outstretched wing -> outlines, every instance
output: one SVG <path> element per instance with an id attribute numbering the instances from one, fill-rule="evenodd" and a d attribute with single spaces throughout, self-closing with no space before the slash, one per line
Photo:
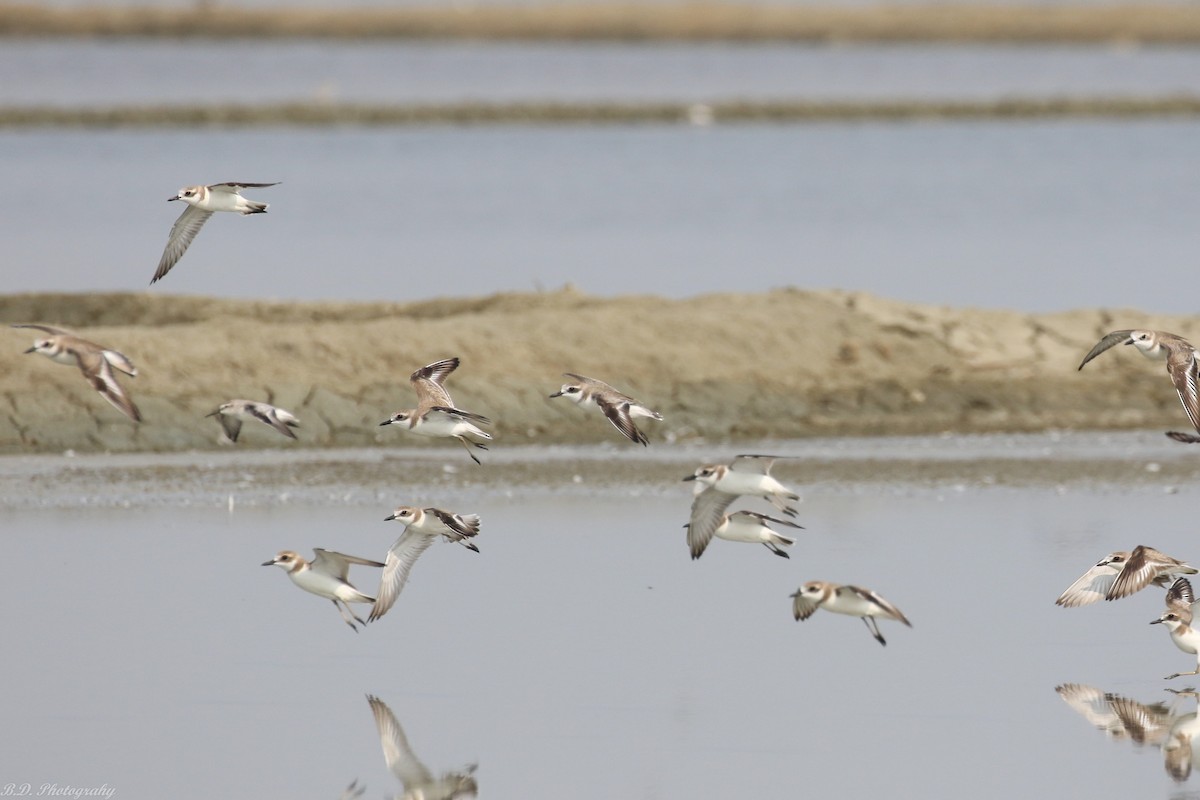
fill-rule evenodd
<path id="1" fill-rule="evenodd" d="M 394 604 L 405 585 L 412 569 L 418 558 L 432 545 L 436 538 L 436 534 L 419 533 L 408 527 L 393 545 L 388 554 L 376 600 L 368 617 L 368 622 L 372 622 L 383 616 Z"/>
<path id="2" fill-rule="evenodd" d="M 799 590 L 793 597 L 793 613 L 796 621 L 805 620 L 812 616 L 819 607 L 820 603 L 815 599 L 805 595 Z"/>
<path id="3" fill-rule="evenodd" d="M 597 395 L 595 401 L 598 406 L 609 420 L 621 433 L 632 441 L 648 447 L 648 439 L 637 427 L 634 423 L 630 411 L 630 401 L 626 399 L 614 402 L 607 395 Z"/>
<path id="4" fill-rule="evenodd" d="M 1123 598 L 1139 591 L 1157 577 L 1161 567 L 1168 566 L 1173 560 L 1153 548 L 1137 545 L 1115 578 L 1105 597 L 1106 601 Z"/>
<path id="5" fill-rule="evenodd" d="M 1109 333 L 1100 340 L 1085 357 L 1078 368 L 1080 370 L 1091 360 L 1111 348 L 1128 340 L 1133 332 L 1132 330 L 1117 330 Z"/>
<path id="6" fill-rule="evenodd" d="M 257 403 L 247 404 L 247 412 L 257 419 L 270 426 L 282 434 L 293 439 L 297 438 L 288 425 L 276 415 L 274 407 L 264 404 Z"/>
<path id="7" fill-rule="evenodd" d="M 71 332 L 64 329 L 38 324 L 12 324 L 11 327 L 16 328 L 26 328 L 40 330 L 51 335 L 62 335 L 73 336 Z"/>
<path id="8" fill-rule="evenodd" d="M 717 528 L 721 525 L 727 508 L 737 496 L 716 490 L 710 487 L 696 494 L 693 501 L 688 528 L 687 540 L 692 559 L 697 559 L 702 555 L 712 538 Z"/>
<path id="9" fill-rule="evenodd" d="M 83 374 L 95 390 L 99 392 L 109 403 L 136 422 L 140 422 L 142 418 L 139 410 L 114 377 L 111 365 L 101 352 L 93 351 L 75 351 L 76 359 Z"/>
<path id="10" fill-rule="evenodd" d="M 420 368 L 411 374 L 410 379 L 418 400 L 418 410 L 424 410 L 430 407 L 439 406 L 453 407 L 454 403 L 443 385 L 448 375 L 454 371 L 460 365 L 460 359 L 456 357 L 451 357 Z"/>
<path id="11" fill-rule="evenodd" d="M 770 470 L 776 460 L 784 457 L 769 455 L 740 454 L 736 456 L 730 464 L 729 468 L 740 472 L 766 475 L 770 475 Z"/>
<path id="12" fill-rule="evenodd" d="M 1091 604 L 1107 597 L 1117 577 L 1119 570 L 1110 565 L 1107 559 L 1092 567 L 1065 590 L 1056 601 L 1056 605 L 1069 608 L 1083 606 Z"/>
<path id="13" fill-rule="evenodd" d="M 240 418 L 235 415 L 229 414 L 225 414 L 218 412 L 216 415 L 222 427 L 227 438 L 232 442 L 236 443 L 242 426 L 242 422 Z"/>
<path id="14" fill-rule="evenodd" d="M 314 558 L 312 562 L 312 569 L 334 576 L 344 581 L 348 578 L 349 565 L 354 564 L 376 567 L 386 567 L 383 563 L 321 548 L 314 548 Z"/>
<path id="15" fill-rule="evenodd" d="M 1200 390 L 1198 390 L 1198 379 L 1200 375 L 1195 351 L 1174 350 L 1169 353 L 1167 367 L 1171 378 L 1187 416 L 1195 429 L 1200 433 Z"/>
<path id="16" fill-rule="evenodd" d="M 279 182 L 265 183 L 233 182 L 224 182 L 210 185 L 206 187 L 212 191 L 236 194 L 243 188 L 264 188 L 279 185 Z"/>
<path id="17" fill-rule="evenodd" d="M 182 257 L 200 230 L 214 212 L 208 211 L 189 205 L 175 222 L 170 232 L 167 243 L 155 273 L 150 283 L 152 284 L 163 278 Z"/>

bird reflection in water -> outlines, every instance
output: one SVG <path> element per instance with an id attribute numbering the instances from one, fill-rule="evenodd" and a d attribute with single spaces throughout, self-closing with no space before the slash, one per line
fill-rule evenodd
<path id="1" fill-rule="evenodd" d="M 387 768 L 403 783 L 403 794 L 395 796 L 404 800 L 453 800 L 476 797 L 478 790 L 474 775 L 477 765 L 468 765 L 460 771 L 446 772 L 436 778 L 416 756 L 410 747 L 402 727 L 386 703 L 374 696 L 366 696 L 376 723 Z"/>
<path id="2" fill-rule="evenodd" d="M 1177 783 L 1187 780 L 1197 759 L 1196 747 L 1200 724 L 1196 708 L 1187 713 L 1180 713 L 1181 698 L 1200 699 L 1200 694 L 1193 690 L 1165 690 L 1177 696 L 1174 701 L 1144 704 L 1126 697 L 1081 684 L 1064 684 L 1056 687 L 1056 692 L 1074 710 L 1113 741 L 1130 741 L 1137 746 L 1148 745 L 1159 747 L 1163 753 L 1165 770 Z"/>

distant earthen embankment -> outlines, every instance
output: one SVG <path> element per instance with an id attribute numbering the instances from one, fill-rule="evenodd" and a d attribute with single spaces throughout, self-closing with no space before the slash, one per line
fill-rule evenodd
<path id="1" fill-rule="evenodd" d="M 707 2 L 652 3 L 616 2 L 493 5 L 431 4 L 425 7 L 355 8 L 331 3 L 329 8 L 291 8 L 248 9 L 217 1 L 178 8 L 98 4 L 78 8 L 0 3 L 0 36 L 279 38 L 369 38 L 533 40 L 882 42 L 971 42 L 1172 44 L 1200 42 L 1200 7 L 1189 3 L 1094 5 L 899 4 L 828 6 Z"/>
<path id="2" fill-rule="evenodd" d="M 411 406 L 410 371 L 435 360 L 459 355 L 463 365 L 447 382 L 457 404 L 495 419 L 497 444 L 619 441 L 619 434 L 600 417 L 546 396 L 559 387 L 563 370 L 604 378 L 662 412 L 665 422 L 645 424 L 652 441 L 999 431 L 1077 428 L 1189 427 L 1163 367 L 1121 347 L 1078 372 L 1078 363 L 1100 336 L 1113 328 L 1150 327 L 1200 335 L 1200 318 L 1158 317 L 1142 313 L 1093 310 L 1041 315 L 905 304 L 858 293 L 782 290 L 759 294 L 721 294 L 678 300 L 641 296 L 600 298 L 564 291 L 412 303 L 269 303 L 141 294 L 0 296 L 0 322 L 37 322 L 65 327 L 127 354 L 141 370 L 137 379 L 121 377 L 146 419 L 136 426 L 102 400 L 75 369 L 22 353 L 37 333 L 4 327 L 0 336 L 0 452 L 173 450 L 218 447 L 219 425 L 203 416 L 231 397 L 266 400 L 289 409 L 300 417 L 302 446 L 427 446 L 429 442 L 377 424 L 394 410 Z M 296 446 L 263 427 L 246 431 L 238 447 Z"/>

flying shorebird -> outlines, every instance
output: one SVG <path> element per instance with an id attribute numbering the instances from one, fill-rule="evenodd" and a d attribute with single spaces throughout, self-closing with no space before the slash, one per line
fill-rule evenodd
<path id="1" fill-rule="evenodd" d="M 385 521 L 399 521 L 405 525 L 405 530 L 389 550 L 376 599 L 367 620 L 372 622 L 380 618 L 393 606 L 404 587 L 415 562 L 432 545 L 439 535 L 452 542 L 458 542 L 468 549 L 479 553 L 478 548 L 468 540 L 479 534 L 480 520 L 478 515 L 461 515 L 435 508 L 420 508 L 412 506 L 399 506 Z"/>
<path id="2" fill-rule="evenodd" d="M 791 521 L 774 518 L 763 514 L 747 510 L 740 510 L 731 514 L 722 514 L 717 526 L 713 530 L 712 535 L 728 541 L 763 544 L 776 555 L 786 558 L 791 558 L 783 548 L 789 547 L 795 543 L 795 539 L 779 533 L 771 528 L 767 523 L 775 523 L 803 530 L 803 527 Z M 683 526 L 689 529 L 688 540 L 693 559 L 700 558 L 708 541 L 698 548 L 692 533 L 692 523 Z"/>
<path id="3" fill-rule="evenodd" d="M 635 418 L 647 418 L 662 421 L 662 415 L 646 407 L 633 398 L 622 393 L 608 384 L 601 381 L 577 374 L 567 372 L 564 376 L 574 379 L 576 383 L 564 384 L 559 391 L 548 396 L 552 398 L 566 396 L 580 406 L 592 404 L 598 407 L 618 430 L 633 442 L 647 446 L 649 442 L 645 435 L 638 429 L 634 421 Z"/>
<path id="4" fill-rule="evenodd" d="M 278 182 L 269 183 L 226 182 L 206 186 L 202 185 L 184 187 L 167 201 L 183 200 L 188 206 L 173 225 L 156 271 L 150 283 L 154 283 L 165 276 L 184 254 L 197 234 L 215 211 L 237 212 L 243 215 L 266 213 L 268 204 L 243 198 L 239 191 L 244 188 L 262 188 L 278 185 Z"/>
<path id="5" fill-rule="evenodd" d="M 430 437 L 452 437 L 459 441 L 475 463 L 481 463 L 471 450 L 471 446 L 485 450 L 488 446 L 470 437 L 492 441 L 492 435 L 480 429 L 475 423 L 490 425 L 491 421 L 486 417 L 456 408 L 450 396 L 443 386 L 446 377 L 460 365 L 460 358 L 454 357 L 422 367 L 411 374 L 410 380 L 417 398 L 417 408 L 399 411 L 378 425 L 382 426 L 406 423 L 406 429 L 415 434 Z"/>
<path id="6" fill-rule="evenodd" d="M 226 436 L 230 442 L 237 443 L 240 432 L 243 418 L 256 419 L 270 426 L 282 434 L 293 439 L 297 438 L 290 428 L 299 426 L 299 421 L 292 413 L 265 403 L 246 400 L 231 400 L 206 416 L 217 416 Z"/>
<path id="7" fill-rule="evenodd" d="M 1166 597 L 1166 609 L 1161 616 L 1149 624 L 1165 624 L 1168 628 L 1172 640 L 1180 650 L 1198 656 L 1197 669 L 1188 673 L 1174 673 L 1164 678 L 1168 680 L 1185 675 L 1200 675 L 1200 632 L 1191 627 L 1193 616 L 1191 607 L 1194 601 L 1193 591 L 1190 582 L 1185 578 L 1179 578 L 1168 591 Z"/>
<path id="8" fill-rule="evenodd" d="M 59 363 L 77 365 L 85 378 L 109 403 L 136 422 L 140 422 L 142 418 L 139 410 L 116 380 L 113 371 L 113 367 L 134 378 L 138 372 L 129 359 L 121 353 L 77 336 L 66 330 L 38 324 L 15 324 L 13 328 L 30 328 L 42 331 L 50 335 L 35 341 L 33 346 L 23 352 L 27 354 L 37 352 Z"/>
<path id="9" fill-rule="evenodd" d="M 793 595 L 793 612 L 796 620 L 806 620 L 820 608 L 836 613 L 861 617 L 873 636 L 882 646 L 887 644 L 879 630 L 875 617 L 896 620 L 912 628 L 910 623 L 896 607 L 873 591 L 850 585 L 841 585 L 824 581 L 812 581 L 805 584 Z"/>
<path id="10" fill-rule="evenodd" d="M 689 525 L 688 541 L 693 559 L 700 557 L 723 519 L 726 510 L 737 496 L 756 496 L 769 500 L 779 511 L 789 516 L 795 516 L 797 512 L 787 501 L 799 501 L 800 497 L 786 488 L 770 475 L 771 466 L 780 457 L 764 455 L 737 455 L 729 465 L 703 465 L 682 481 L 696 481 Z"/>
<path id="11" fill-rule="evenodd" d="M 348 582 L 348 571 L 351 564 L 383 568 L 383 563 L 314 547 L 315 558 L 310 562 L 297 553 L 289 550 L 280 551 L 272 560 L 263 562 L 262 566 L 278 566 L 285 570 L 289 578 L 300 588 L 317 595 L 331 600 L 347 624 L 357 632 L 355 621 L 365 626 L 365 622 L 354 614 L 348 604 L 352 602 L 359 603 L 374 603 L 376 599 L 361 592 Z"/>
<path id="12" fill-rule="evenodd" d="M 460 771 L 448 772 L 436 778 L 412 751 L 403 729 L 386 703 L 374 696 L 366 695 L 376 723 L 387 767 L 402 783 L 404 791 L 403 798 L 410 800 L 455 800 L 459 798 L 476 797 L 478 790 L 474 774 L 477 765 L 468 765 Z"/>
<path id="13" fill-rule="evenodd" d="M 1118 551 L 1108 554 L 1065 590 L 1056 601 L 1056 605 L 1067 607 L 1077 607 L 1087 605 L 1103 599 L 1111 601 L 1129 596 L 1151 584 L 1165 588 L 1170 586 L 1175 579 L 1184 575 L 1197 574 L 1198 570 L 1151 547 L 1139 545 L 1132 551 Z"/>
<path id="14" fill-rule="evenodd" d="M 1175 387 L 1186 414 L 1196 431 L 1200 434 L 1200 395 L 1198 391 L 1199 375 L 1195 348 L 1184 338 L 1168 332 L 1147 330 L 1117 330 L 1109 333 L 1096 344 L 1083 360 L 1078 369 L 1082 369 L 1090 360 L 1118 344 L 1133 345 L 1148 358 L 1165 357 L 1167 371 Z M 1171 431 L 1166 433 L 1168 437 L 1183 443 L 1200 443 L 1200 436 L 1183 432 Z"/>

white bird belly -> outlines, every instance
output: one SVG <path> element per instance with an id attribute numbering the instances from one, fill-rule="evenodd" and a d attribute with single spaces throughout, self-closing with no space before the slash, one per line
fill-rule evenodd
<path id="1" fill-rule="evenodd" d="M 297 586 L 311 593 L 330 599 L 336 598 L 349 602 L 364 602 L 362 594 L 346 583 L 332 576 L 309 569 L 289 576 Z"/>
<path id="2" fill-rule="evenodd" d="M 750 522 L 740 519 L 734 519 L 724 523 L 714 531 L 714 535 L 722 539 L 738 542 L 757 543 L 772 541 L 771 531 L 764 526 L 755 522 Z"/>

